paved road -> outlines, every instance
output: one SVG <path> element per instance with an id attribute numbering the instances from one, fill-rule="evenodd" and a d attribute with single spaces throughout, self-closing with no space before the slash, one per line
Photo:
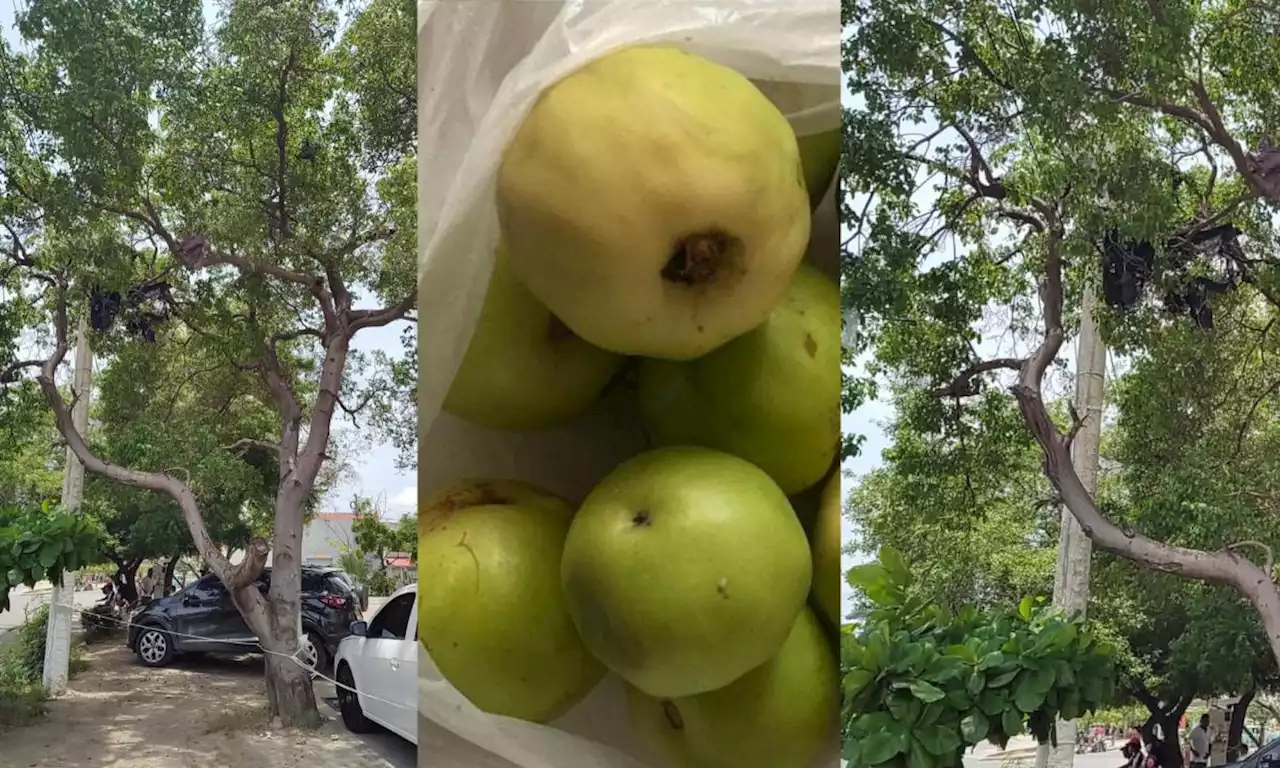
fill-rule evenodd
<path id="1" fill-rule="evenodd" d="M 369 734 L 350 734 L 363 743 L 394 768 L 417 768 L 417 749 L 415 745 L 387 731 L 380 731 Z M 341 727 L 341 719 L 336 695 L 333 685 L 321 680 L 315 684 L 316 695 L 325 714 L 336 719 Z"/>
<path id="2" fill-rule="evenodd" d="M 1002 757 L 982 747 L 989 746 L 984 744 L 979 747 L 976 754 L 967 754 L 964 759 L 964 768 L 1032 768 L 1035 763 L 1035 751 L 1016 749 L 1010 757 Z M 1074 767 L 1079 768 L 1113 768 L 1125 762 L 1117 750 L 1110 750 L 1100 753 L 1078 754 L 1074 756 Z"/>
<path id="3" fill-rule="evenodd" d="M 38 585 L 35 591 L 21 585 L 10 593 L 10 609 L 0 613 L 0 644 L 16 638 L 15 630 L 25 621 L 27 614 L 49 599 L 50 586 L 46 584 Z M 83 609 L 91 607 L 101 596 L 101 592 L 94 590 L 75 592 L 75 603 L 77 607 Z M 72 626 L 79 627 L 78 618 Z"/>
<path id="4" fill-rule="evenodd" d="M 390 732 L 381 731 L 370 734 L 352 734 L 395 768 L 417 768 L 417 749 L 413 744 Z M 340 721 L 337 696 L 333 684 L 323 680 L 317 680 L 315 687 L 317 699 L 321 702 L 322 708 L 327 708 L 327 714 Z M 364 620 L 369 620 L 386 601 L 386 597 L 369 596 L 368 609 L 363 612 Z"/>

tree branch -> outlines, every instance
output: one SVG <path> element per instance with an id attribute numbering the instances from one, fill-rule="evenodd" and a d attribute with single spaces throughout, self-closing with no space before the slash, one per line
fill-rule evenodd
<path id="1" fill-rule="evenodd" d="M 1016 358 L 1000 358 L 985 361 L 970 366 L 958 374 L 948 385 L 933 390 L 932 394 L 936 397 L 962 398 L 978 394 L 979 390 L 974 381 L 975 377 L 983 373 L 999 369 L 1020 370 L 1027 360 Z"/>
<path id="2" fill-rule="evenodd" d="M 231 589 L 252 582 L 261 574 L 269 548 L 263 539 L 257 539 L 246 558 L 234 567 L 221 553 L 212 539 L 204 522 L 195 495 L 188 484 L 167 473 L 146 472 L 107 462 L 93 452 L 75 426 L 70 409 L 56 385 L 56 372 L 69 350 L 66 292 L 66 286 L 61 284 L 55 292 L 53 314 L 56 342 L 53 352 L 42 364 L 37 380 L 45 397 L 53 412 L 57 428 L 72 451 L 87 471 L 125 485 L 146 489 L 172 498 L 178 505 L 197 548 L 216 575 Z"/>
<path id="3" fill-rule="evenodd" d="M 1102 514 L 1073 466 L 1070 442 L 1053 424 L 1043 400 L 1041 387 L 1045 371 L 1055 358 L 1063 342 L 1062 311 L 1062 263 L 1059 248 L 1063 230 L 1056 225 L 1050 227 L 1041 293 L 1044 309 L 1045 330 L 1042 341 L 1029 363 L 1023 367 L 1017 384 L 1012 390 L 1024 419 L 1044 455 L 1044 473 L 1090 540 L 1100 549 L 1153 569 L 1205 581 L 1230 585 L 1257 607 L 1273 649 L 1280 649 L 1280 608 L 1280 596 L 1274 588 L 1271 574 L 1230 551 L 1209 552 L 1171 545 L 1122 528 Z"/>
<path id="4" fill-rule="evenodd" d="M 1262 542 L 1255 540 L 1245 540 L 1227 545 L 1223 550 L 1230 553 L 1235 553 L 1239 550 L 1246 547 L 1253 547 L 1262 550 L 1265 554 L 1265 558 L 1264 571 L 1269 574 L 1273 573 L 1274 565 L 1274 551 L 1270 546 Z"/>
<path id="5" fill-rule="evenodd" d="M 404 319 L 406 314 L 416 306 L 416 292 L 411 292 L 408 296 L 391 306 L 374 310 L 353 310 L 350 314 L 350 320 L 347 326 L 347 334 L 348 338 L 354 335 L 359 330 L 370 327 L 381 327 L 400 319 Z"/>

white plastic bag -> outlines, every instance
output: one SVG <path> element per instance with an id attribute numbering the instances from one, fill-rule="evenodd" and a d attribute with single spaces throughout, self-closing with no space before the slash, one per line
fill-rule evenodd
<path id="1" fill-rule="evenodd" d="M 583 443 L 577 435 L 538 437 L 480 435 L 440 413 L 440 406 L 466 349 L 488 285 L 498 233 L 494 183 L 502 151 L 543 89 L 590 61 L 620 47 L 646 43 L 670 43 L 734 68 L 751 79 L 809 85 L 784 109 L 799 135 L 815 133 L 839 126 L 839 6 L 836 0 L 551 0 L 541 2 L 420 0 L 418 17 L 419 145 L 419 435 L 430 436 L 418 463 L 423 488 L 473 473 L 480 464 L 488 473 L 527 477 L 573 499 L 583 480 L 543 476 L 526 466 L 533 458 L 554 464 L 562 443 Z M 442 678 L 424 651 L 420 653 L 421 766 L 494 766 L 526 768 L 646 768 L 627 728 L 619 681 L 610 676 L 576 709 L 549 727 L 481 713 Z M 635 451 L 627 444 L 616 457 L 580 452 L 556 466 L 543 466 L 544 474 L 576 470 L 581 477 L 593 476 L 574 462 L 608 467 Z M 640 439 L 625 429 L 613 436 L 621 444 Z M 599 425 L 606 431 L 619 421 L 605 417 Z M 486 761 L 485 751 L 501 758 Z M 480 749 L 466 753 L 467 743 Z"/>

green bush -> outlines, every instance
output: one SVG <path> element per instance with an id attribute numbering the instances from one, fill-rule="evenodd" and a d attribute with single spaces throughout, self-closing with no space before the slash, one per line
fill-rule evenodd
<path id="1" fill-rule="evenodd" d="M 365 584 L 369 595 L 383 597 L 391 595 L 397 589 L 385 571 L 378 570 L 370 574 Z"/>
<path id="2" fill-rule="evenodd" d="M 42 716 L 46 710 L 47 695 L 43 687 L 43 672 L 49 611 L 48 605 L 41 605 L 16 631 L 17 637 L 10 643 L 0 647 L 0 729 L 28 723 Z M 83 655 L 83 646 L 76 645 L 71 648 L 69 674 L 73 676 L 88 667 Z"/>
<path id="3" fill-rule="evenodd" d="M 883 551 L 878 562 L 852 568 L 846 578 L 871 607 L 863 623 L 841 636 L 844 756 L 851 768 L 960 768 L 965 748 L 986 740 L 1003 747 L 1011 737 L 1027 731 L 1043 744 L 1057 737 L 1052 726 L 1056 718 L 1073 719 L 1100 708 L 1111 700 L 1115 676 L 1114 649 L 1094 637 L 1082 622 L 1070 620 L 1043 605 L 1043 600 L 1024 599 L 1016 612 L 979 611 L 971 608 L 954 615 L 911 594 L 911 569 L 895 552 Z"/>
<path id="4" fill-rule="evenodd" d="M 23 724 L 42 716 L 45 711 L 46 695 L 42 685 L 45 642 L 49 613 L 47 604 L 36 610 L 16 631 L 17 637 L 9 644 L 0 647 L 0 728 Z"/>

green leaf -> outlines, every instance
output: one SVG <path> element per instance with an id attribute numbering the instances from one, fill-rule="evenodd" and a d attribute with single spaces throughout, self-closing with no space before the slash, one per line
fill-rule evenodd
<path id="1" fill-rule="evenodd" d="M 1028 714 L 1040 708 L 1044 703 L 1046 696 L 1054 683 L 1054 673 L 1052 668 L 1043 667 L 1028 672 L 1020 677 L 1014 695 L 1014 702 L 1017 708 L 1023 712 Z"/>
<path id="2" fill-rule="evenodd" d="M 872 733 L 860 739 L 862 757 L 865 765 L 872 766 L 879 765 L 886 762 L 904 752 L 904 739 L 902 734 L 898 732 L 882 732 Z"/>
<path id="3" fill-rule="evenodd" d="M 1014 709 L 1007 709 L 1003 711 L 1001 718 L 1002 729 L 1006 735 L 1011 737 L 1019 735 L 1023 730 L 1023 719 L 1021 713 Z"/>
<path id="4" fill-rule="evenodd" d="M 926 681 L 920 680 L 912 680 L 909 685 L 909 689 L 914 697 L 928 704 L 945 698 L 945 694 L 942 690 Z"/>
<path id="5" fill-rule="evenodd" d="M 881 565 L 877 563 L 869 563 L 851 567 L 845 574 L 846 582 L 855 589 L 868 590 L 880 587 L 890 580 L 887 570 Z"/>
<path id="6" fill-rule="evenodd" d="M 962 720 L 962 730 L 966 744 L 977 744 L 986 739 L 989 731 L 989 722 L 986 716 L 980 711 L 974 711 Z"/>
<path id="7" fill-rule="evenodd" d="M 51 568 L 59 559 L 61 552 L 61 546 L 58 544 L 45 545 L 40 551 L 39 556 L 39 563 L 44 568 Z"/>
<path id="8" fill-rule="evenodd" d="M 916 728 L 915 737 L 929 755 L 940 757 L 952 755 L 960 746 L 960 739 L 953 728 L 942 726 L 928 726 Z"/>

